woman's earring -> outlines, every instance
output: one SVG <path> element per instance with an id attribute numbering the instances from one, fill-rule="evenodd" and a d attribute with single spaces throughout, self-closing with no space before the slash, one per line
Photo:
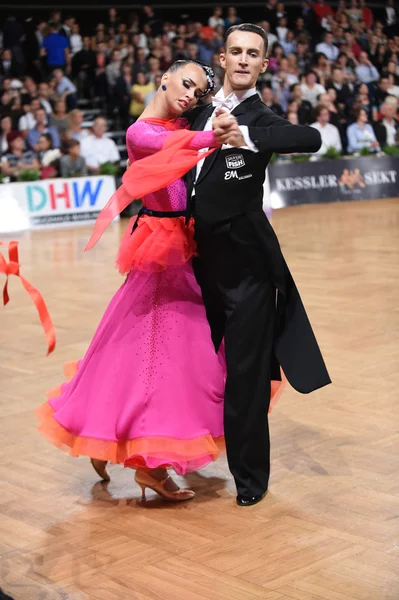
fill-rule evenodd
<path id="1" fill-rule="evenodd" d="M 166 91 L 165 90 L 167 89 L 165 84 L 162 84 L 162 90 Z"/>

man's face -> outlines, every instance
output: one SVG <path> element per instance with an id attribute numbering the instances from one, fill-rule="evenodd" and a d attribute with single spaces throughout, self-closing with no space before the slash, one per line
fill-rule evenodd
<path id="1" fill-rule="evenodd" d="M 35 111 L 35 117 L 37 124 L 45 124 L 46 122 L 46 113 L 44 109 L 41 108 Z"/>
<path id="2" fill-rule="evenodd" d="M 225 72 L 226 78 L 233 90 L 243 90 L 255 87 L 259 74 L 265 72 L 268 64 L 268 60 L 264 58 L 264 42 L 261 36 L 255 33 L 242 31 L 234 31 L 228 38 L 226 45 L 226 51 L 220 55 L 220 63 Z"/>
<path id="3" fill-rule="evenodd" d="M 325 125 L 328 123 L 329 119 L 329 112 L 328 110 L 324 108 L 320 113 L 318 120 L 320 124 Z"/>
<path id="4" fill-rule="evenodd" d="M 101 118 L 97 118 L 99 119 L 96 119 L 94 124 L 93 126 L 93 130 L 94 134 L 98 137 L 102 137 L 106 131 L 106 123 L 105 119 Z"/>
<path id="5" fill-rule="evenodd" d="M 3 51 L 2 60 L 5 61 L 11 61 L 12 55 L 11 56 L 11 51 L 7 49 Z"/>
<path id="6" fill-rule="evenodd" d="M 342 84 L 343 80 L 343 72 L 339 69 L 335 69 L 333 72 L 333 78 L 334 82 L 339 83 L 337 84 Z"/>
<path id="7" fill-rule="evenodd" d="M 391 104 L 387 103 L 383 105 L 381 109 L 381 112 L 384 118 L 391 120 L 394 116 L 394 106 Z"/>
<path id="8" fill-rule="evenodd" d="M 389 83 L 389 79 L 387 78 L 382 78 L 379 85 L 380 89 L 384 92 L 387 92 L 390 86 Z"/>
<path id="9" fill-rule="evenodd" d="M 326 43 L 331 45 L 333 41 L 333 37 L 332 33 L 327 33 L 325 37 L 325 39 Z"/>
<path id="10" fill-rule="evenodd" d="M 39 95 L 44 98 L 47 98 L 49 95 L 49 88 L 47 84 L 45 83 L 41 83 L 39 86 Z"/>

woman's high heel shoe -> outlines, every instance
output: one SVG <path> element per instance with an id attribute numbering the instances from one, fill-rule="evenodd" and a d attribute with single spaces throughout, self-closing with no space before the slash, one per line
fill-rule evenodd
<path id="1" fill-rule="evenodd" d="M 166 483 L 170 478 L 169 474 L 163 481 L 159 481 L 153 477 L 146 471 L 137 470 L 135 476 L 135 480 L 142 490 L 142 501 L 146 502 L 146 495 L 145 490 L 148 488 L 153 490 L 165 500 L 173 502 L 178 502 L 190 500 L 196 495 L 194 491 L 187 489 L 181 489 L 174 491 L 170 491 L 165 488 Z"/>
<path id="2" fill-rule="evenodd" d="M 110 481 L 110 477 L 106 469 L 107 463 L 107 461 L 103 461 L 98 459 L 95 459 L 91 458 L 90 461 L 93 467 L 96 472 L 104 482 L 108 482 Z"/>

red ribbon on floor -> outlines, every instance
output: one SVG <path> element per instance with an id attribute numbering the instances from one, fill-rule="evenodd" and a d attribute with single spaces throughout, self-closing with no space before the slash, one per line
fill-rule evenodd
<path id="1" fill-rule="evenodd" d="M 20 278 L 23 285 L 36 307 L 39 315 L 40 320 L 46 336 L 48 349 L 47 355 L 54 350 L 56 342 L 55 328 L 43 298 L 39 291 L 20 275 L 20 266 L 18 252 L 18 242 L 11 240 L 8 244 L 8 263 L 0 251 L 0 273 L 6 274 L 6 281 L 3 290 L 3 302 L 4 306 L 9 302 L 8 285 L 8 280 L 10 275 L 14 275 Z M 6 246 L 7 244 L 0 241 L 0 246 Z"/>

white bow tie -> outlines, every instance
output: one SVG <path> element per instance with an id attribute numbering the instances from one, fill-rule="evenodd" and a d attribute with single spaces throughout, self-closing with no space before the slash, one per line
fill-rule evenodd
<path id="1" fill-rule="evenodd" d="M 235 104 L 236 104 L 234 97 L 220 98 L 216 96 L 212 98 L 212 105 L 215 107 L 222 107 L 227 108 L 230 112 L 235 108 Z"/>

